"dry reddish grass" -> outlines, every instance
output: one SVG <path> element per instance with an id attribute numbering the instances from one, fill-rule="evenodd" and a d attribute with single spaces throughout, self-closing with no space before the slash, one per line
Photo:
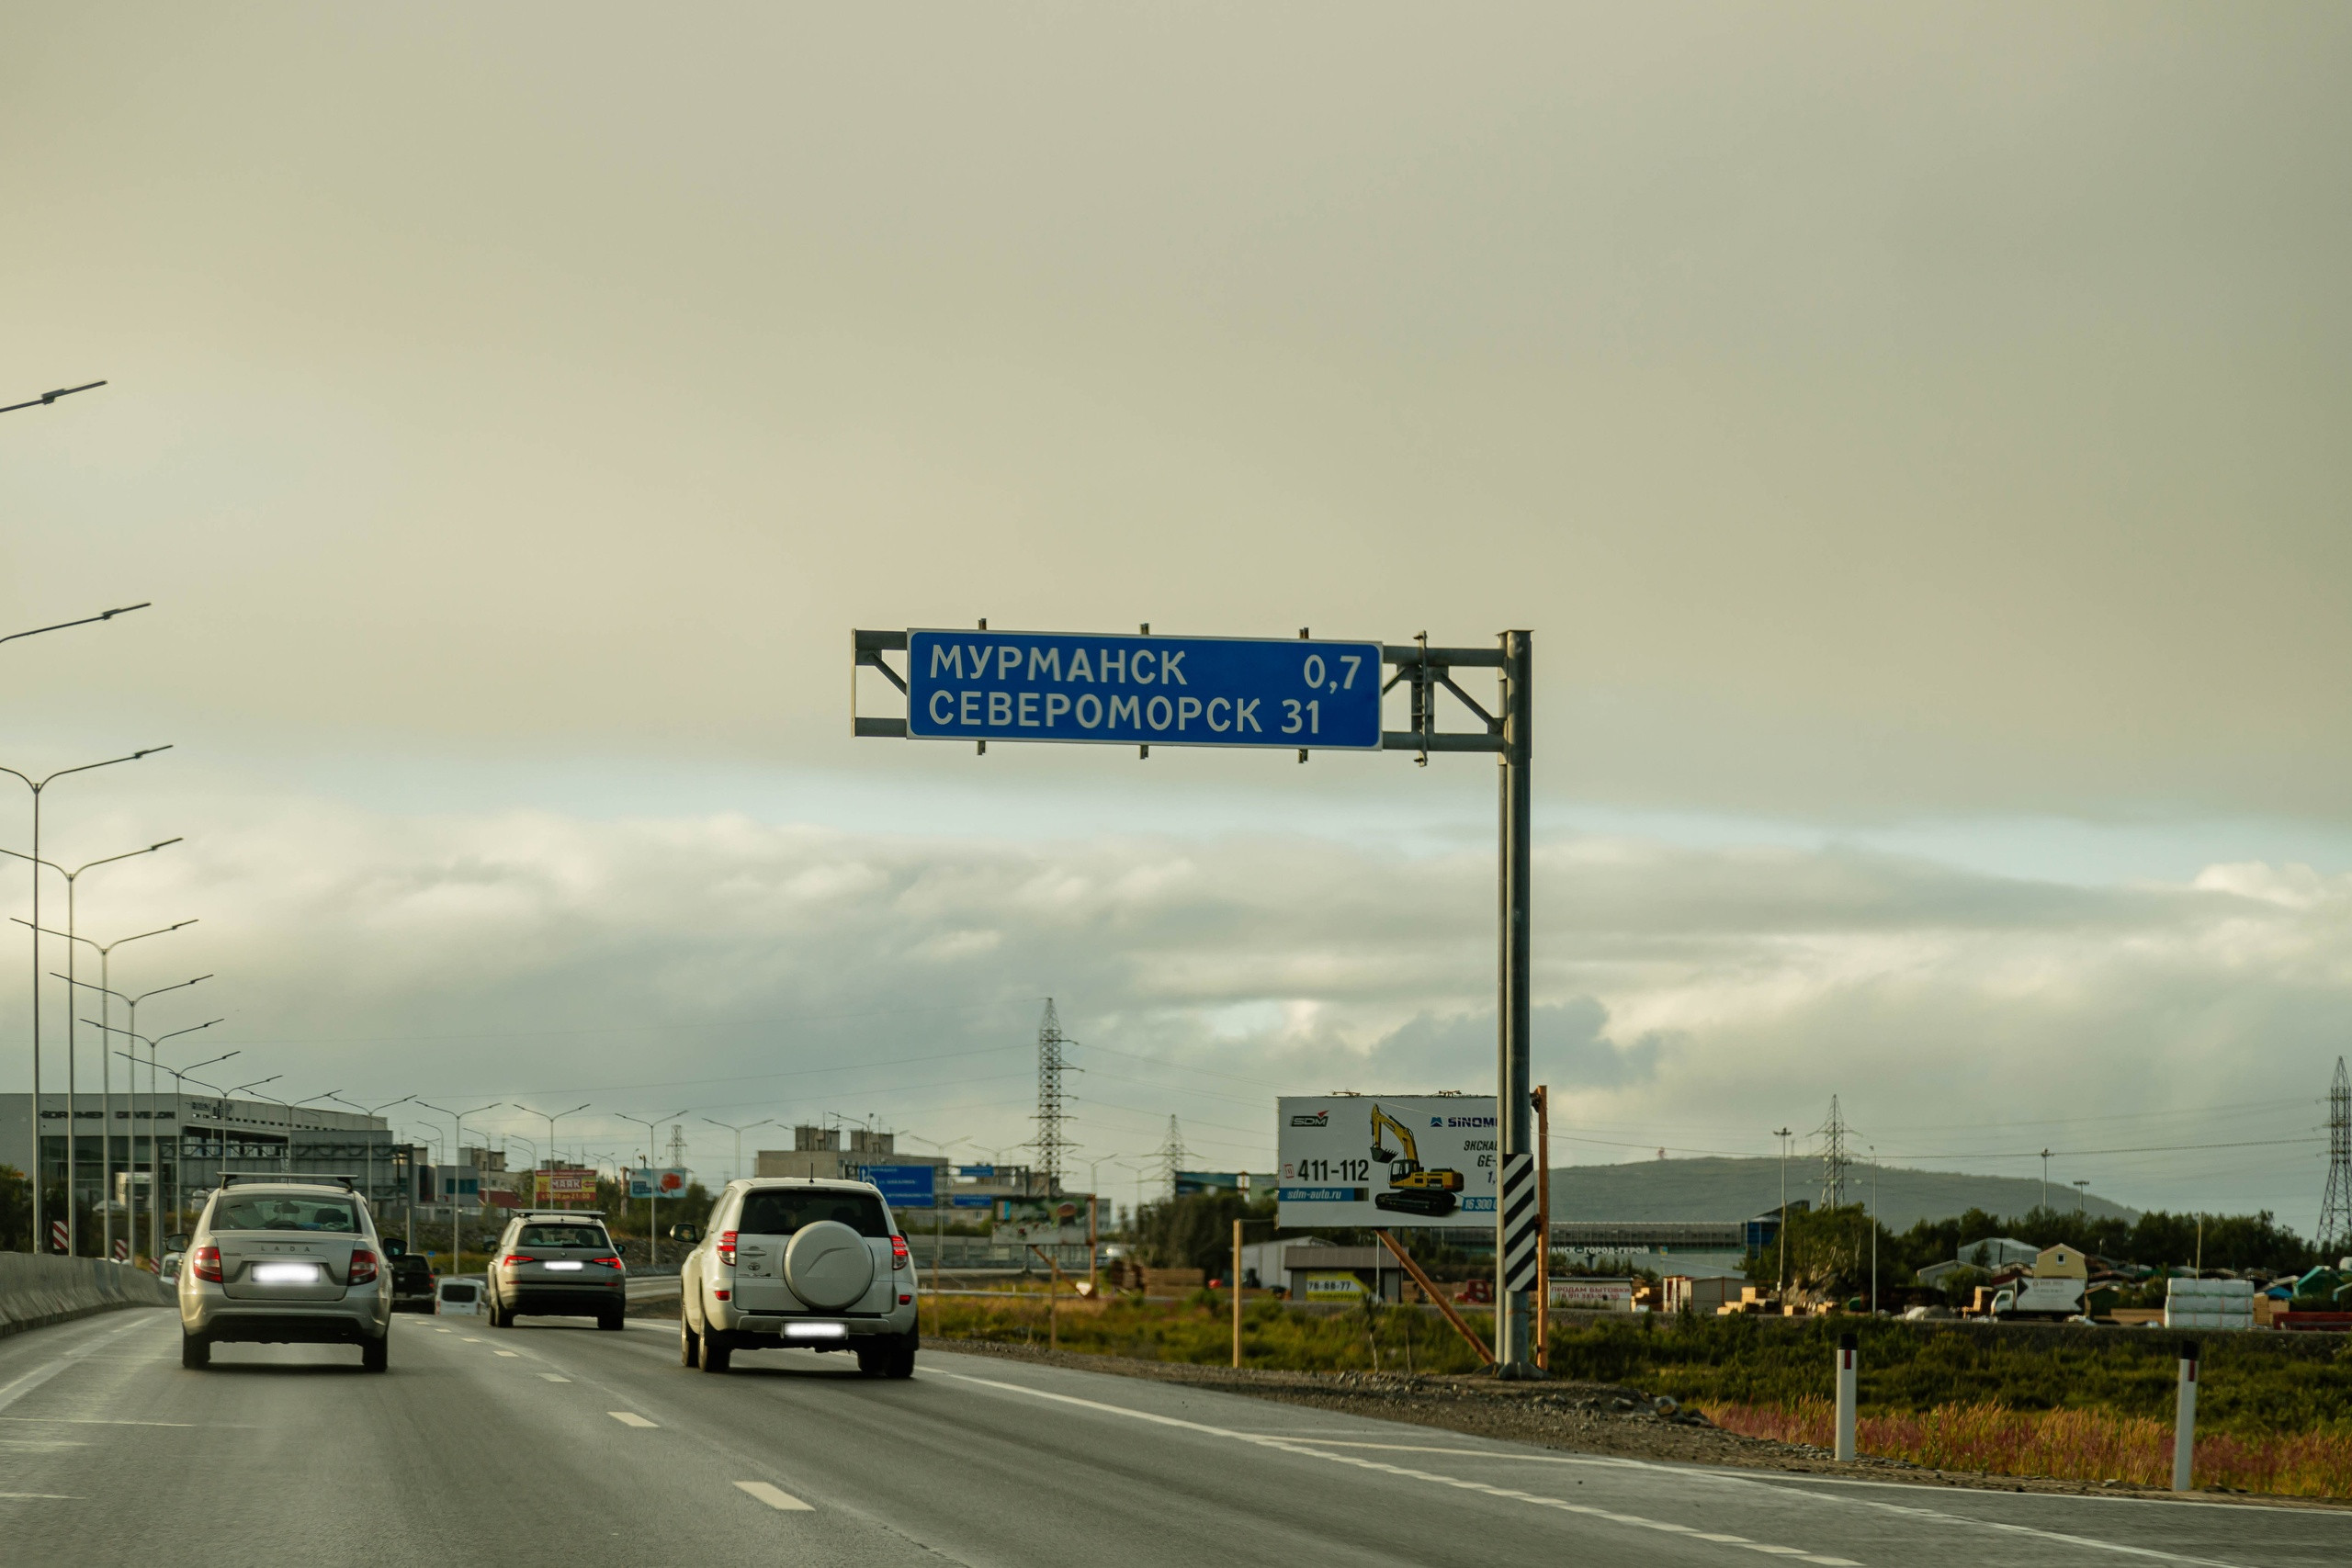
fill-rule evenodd
<path id="1" fill-rule="evenodd" d="M 1925 1412 L 1860 1417 L 1857 1438 L 1860 1451 L 1942 1470 L 2093 1481 L 2117 1480 L 2154 1488 L 2170 1484 L 2173 1431 L 2168 1422 L 2083 1410 L 2018 1411 L 1990 1404 L 1945 1404 Z M 2222 1433 L 2202 1437 L 2196 1445 L 2195 1483 L 2270 1495 L 2352 1497 L 2352 1432 L 2338 1429 L 2252 1438 Z M 1706 1412 L 1720 1427 L 1741 1435 L 1827 1448 L 1833 1442 L 1834 1405 L 1826 1399 L 1807 1398 L 1790 1407 L 1715 1404 Z"/>

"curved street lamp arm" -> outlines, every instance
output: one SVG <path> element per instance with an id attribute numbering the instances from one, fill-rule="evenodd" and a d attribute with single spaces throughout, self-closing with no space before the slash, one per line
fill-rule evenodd
<path id="1" fill-rule="evenodd" d="M 153 989 L 129 999 L 135 1004 L 153 996 L 177 989 L 188 987 L 215 976 L 211 972 L 186 981 Z"/>
<path id="2" fill-rule="evenodd" d="M 108 382 L 103 379 L 79 386 L 56 389 L 32 399 L 11 405 L 0 406 L 0 412 L 13 412 L 22 409 L 52 404 L 60 398 L 106 386 Z M 110 610 L 99 615 L 84 620 L 60 624 L 66 626 L 86 624 L 90 621 L 103 621 L 125 610 Z M 126 608 L 134 609 L 148 607 L 146 603 Z M 54 630 L 60 627 L 45 627 L 39 630 Z M 35 635 L 31 633 L 20 633 L 14 636 Z"/>
<path id="3" fill-rule="evenodd" d="M 96 866 L 154 852 L 161 849 L 185 840 L 183 836 L 164 840 L 141 849 L 88 862 L 68 874 L 69 879 Z"/>
<path id="4" fill-rule="evenodd" d="M 70 985 L 99 992 L 128 1003 L 131 1000 L 122 993 L 92 982 L 85 981 L 51 970 L 50 977 L 64 981 Z"/>

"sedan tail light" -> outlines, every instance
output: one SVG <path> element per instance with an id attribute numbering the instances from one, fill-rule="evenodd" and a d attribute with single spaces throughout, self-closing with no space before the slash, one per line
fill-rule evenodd
<path id="1" fill-rule="evenodd" d="M 378 1278 L 379 1265 L 376 1254 L 365 1248 L 355 1248 L 350 1257 L 346 1283 L 352 1285 L 373 1281 Z"/>
<path id="2" fill-rule="evenodd" d="M 222 1268 L 220 1249 L 212 1245 L 197 1248 L 190 1259 L 190 1266 L 196 1278 L 204 1281 L 219 1283 L 223 1280 Z"/>
<path id="3" fill-rule="evenodd" d="M 892 1253 L 892 1267 L 894 1270 L 903 1269 L 909 1267 L 910 1257 L 909 1246 L 903 1235 L 893 1235 L 891 1238 Z"/>
<path id="4" fill-rule="evenodd" d="M 736 1263 L 738 1231 L 729 1230 L 720 1233 L 717 1239 L 717 1253 L 722 1266 L 732 1268 Z"/>

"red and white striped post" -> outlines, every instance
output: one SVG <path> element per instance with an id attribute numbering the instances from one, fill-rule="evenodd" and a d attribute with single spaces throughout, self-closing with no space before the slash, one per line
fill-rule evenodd
<path id="1" fill-rule="evenodd" d="M 1856 1457 L 1856 1435 L 1858 1383 L 1857 1366 L 1858 1338 L 1854 1333 L 1845 1333 L 1838 1339 L 1836 1404 L 1835 1457 L 1837 1461 L 1851 1462 Z"/>

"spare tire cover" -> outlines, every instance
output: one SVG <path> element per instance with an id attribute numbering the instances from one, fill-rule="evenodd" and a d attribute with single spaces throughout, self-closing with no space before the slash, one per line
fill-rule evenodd
<path id="1" fill-rule="evenodd" d="M 786 1280 L 796 1296 L 805 1304 L 821 1310 L 839 1310 L 854 1304 L 866 1292 L 874 1276 L 874 1260 L 865 1239 L 848 1225 L 833 1221 L 820 1221 L 800 1227 L 788 1245 L 784 1263 Z"/>

